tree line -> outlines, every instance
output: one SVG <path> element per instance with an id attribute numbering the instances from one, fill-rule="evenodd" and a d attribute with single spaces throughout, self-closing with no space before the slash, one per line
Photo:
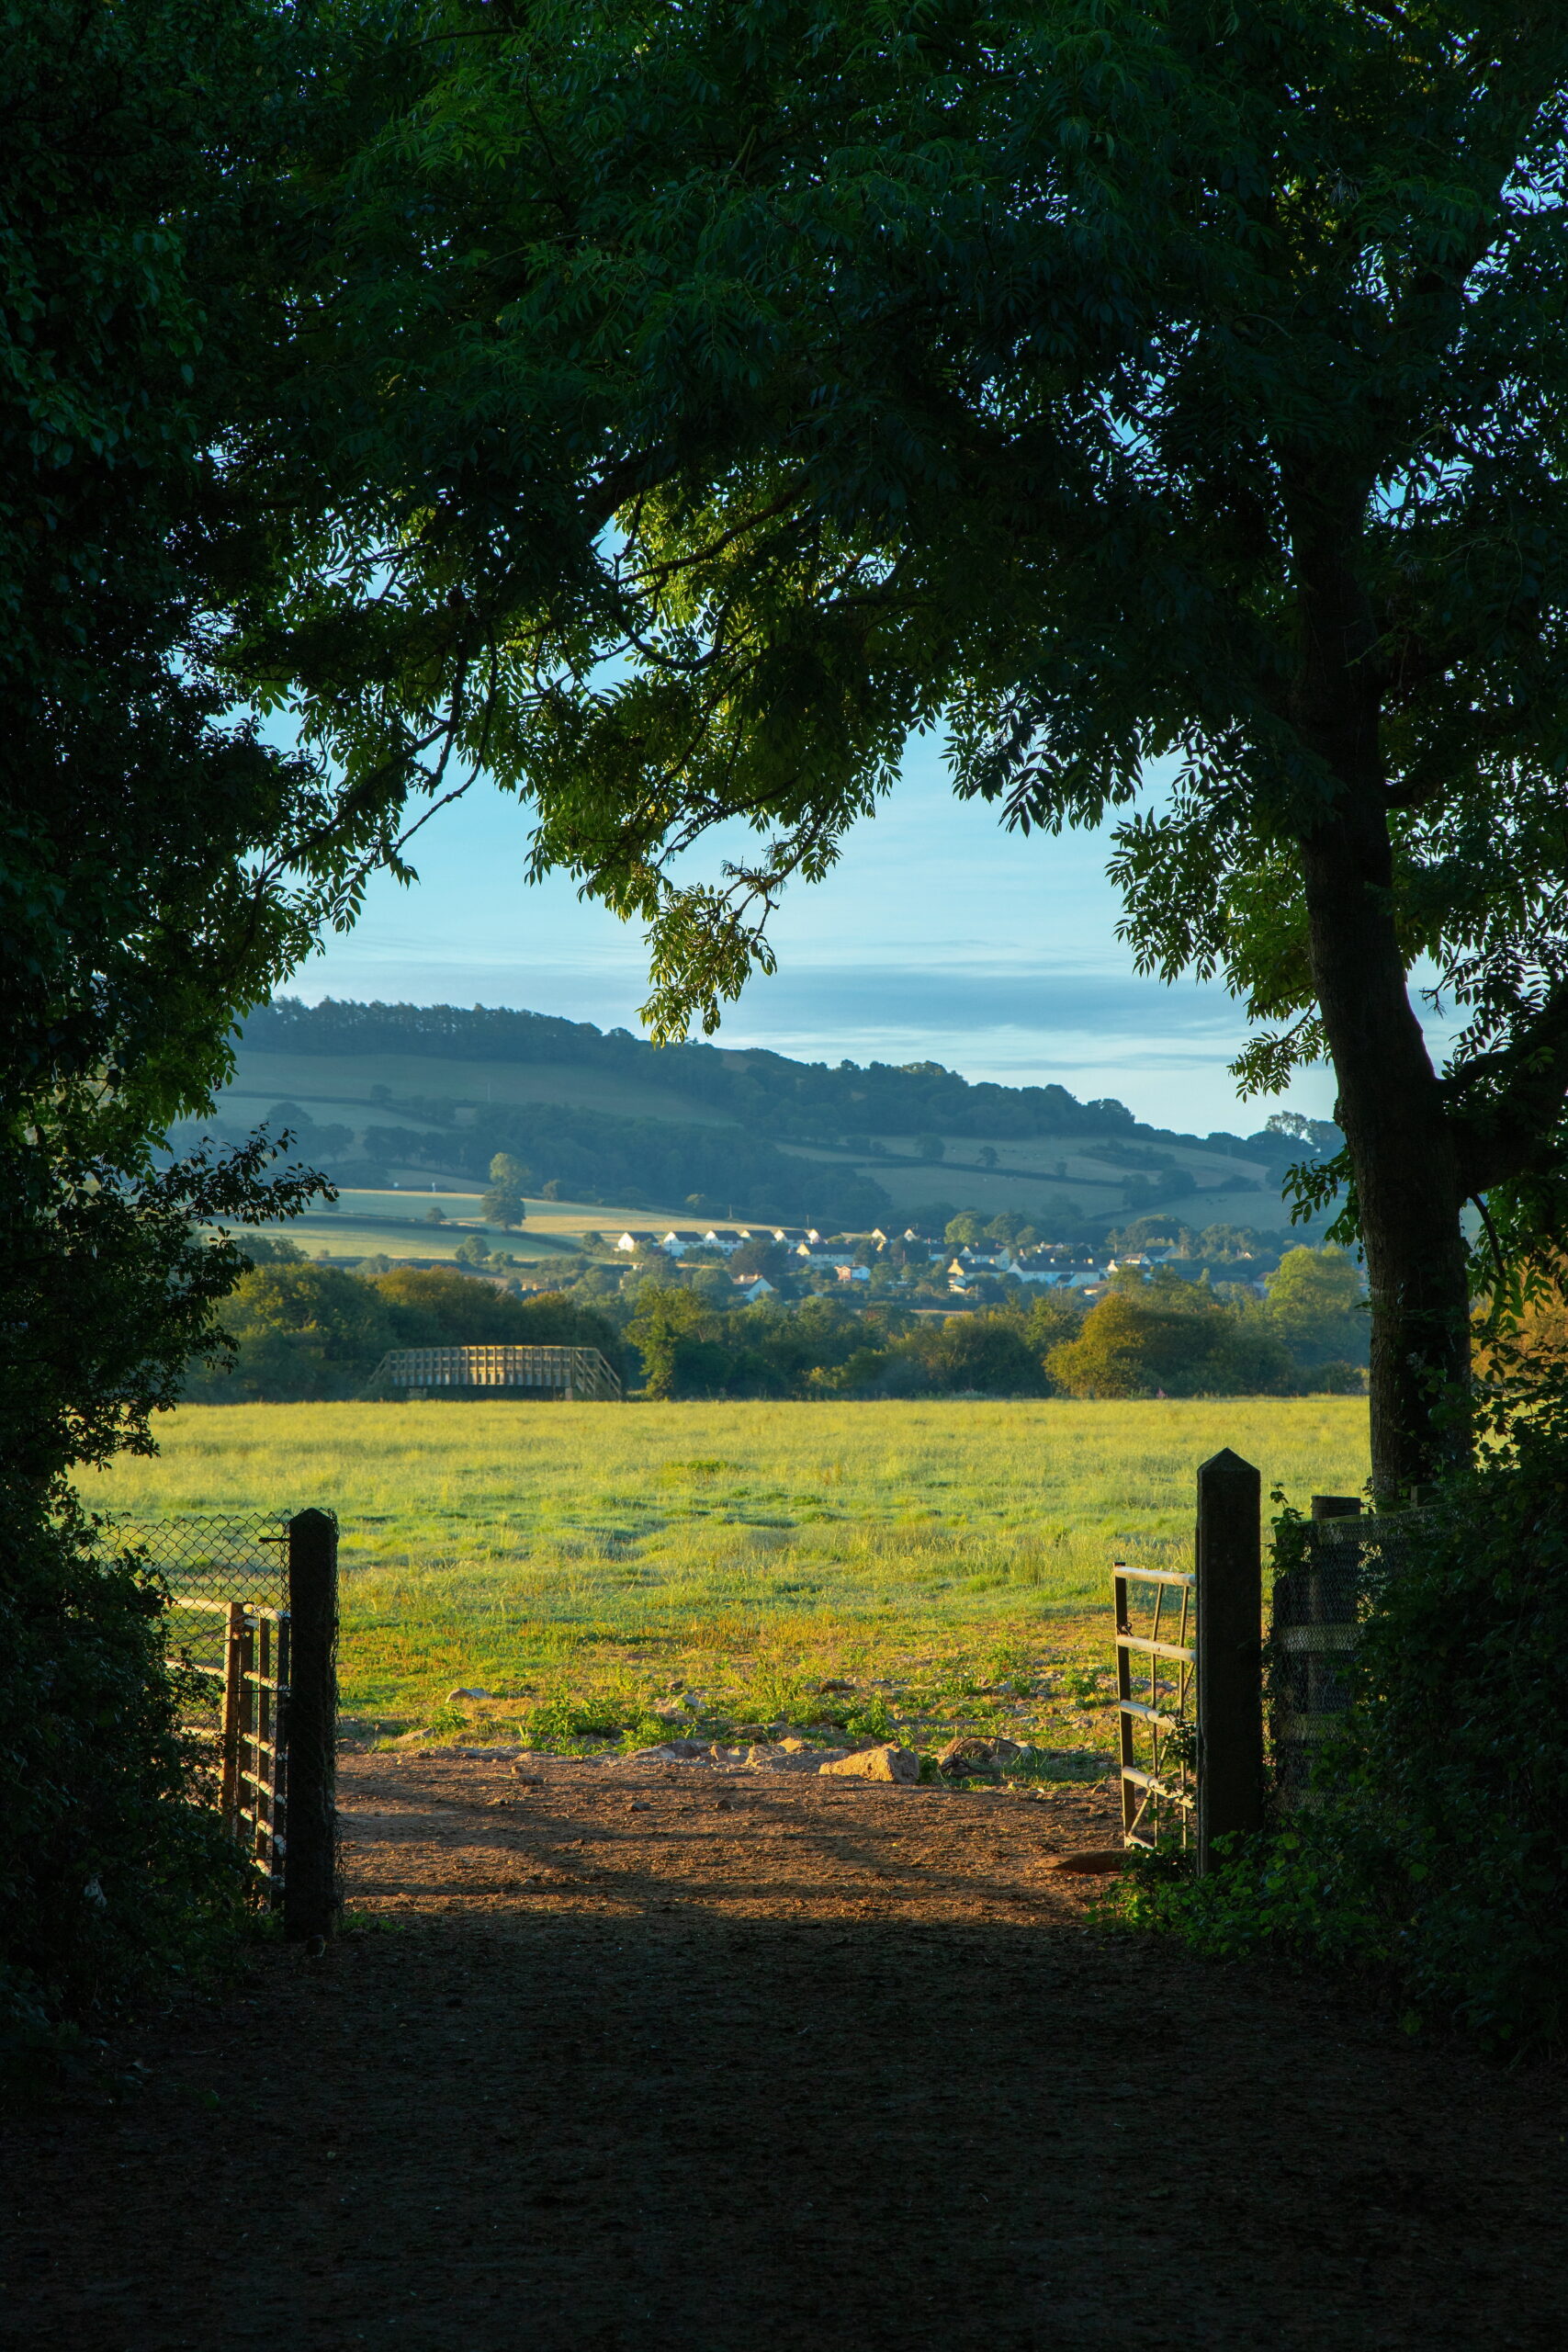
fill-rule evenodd
<path id="1" fill-rule="evenodd" d="M 1161 1396 L 1357 1393 L 1363 1388 L 1368 1325 L 1356 1269 L 1342 1250 L 1295 1249 L 1282 1258 L 1260 1300 L 1235 1286 L 1129 1269 L 1088 1309 L 1052 1291 L 978 1311 L 925 1316 L 885 1296 L 865 1306 L 830 1295 L 740 1304 L 728 1269 L 658 1269 L 627 1278 L 590 1262 L 568 1270 L 561 1289 L 525 1297 L 457 1270 L 398 1268 L 373 1260 L 356 1270 L 308 1261 L 290 1243 L 257 1241 L 226 1312 L 233 1361 L 195 1371 L 185 1394 L 199 1402 L 301 1401 L 364 1396 L 387 1350 L 413 1345 L 518 1343 L 596 1346 L 626 1382 L 651 1398 L 906 1396 L 942 1394 L 1123 1398 Z"/>

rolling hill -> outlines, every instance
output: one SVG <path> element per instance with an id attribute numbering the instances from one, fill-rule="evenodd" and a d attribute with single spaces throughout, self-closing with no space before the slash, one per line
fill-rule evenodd
<path id="1" fill-rule="evenodd" d="M 804 1063 L 766 1050 L 690 1045 L 657 1049 L 627 1033 L 514 1010 L 326 1002 L 313 1007 L 285 998 L 252 1015 L 243 1031 L 234 1079 L 220 1104 L 220 1133 L 287 1118 L 304 1155 L 351 1185 L 482 1182 L 493 1153 L 508 1151 L 532 1170 L 531 1189 L 549 1197 L 664 1215 L 766 1218 L 852 1230 L 919 1212 L 1014 1209 L 1062 1238 L 1088 1237 L 1134 1215 L 1166 1206 L 1191 1226 L 1232 1222 L 1275 1229 L 1289 1223 L 1280 1187 L 1286 1168 L 1314 1147 L 1274 1131 L 1188 1135 L 1150 1127 L 1118 1101 L 1080 1102 L 1063 1087 L 972 1084 L 933 1061 L 905 1066 Z"/>

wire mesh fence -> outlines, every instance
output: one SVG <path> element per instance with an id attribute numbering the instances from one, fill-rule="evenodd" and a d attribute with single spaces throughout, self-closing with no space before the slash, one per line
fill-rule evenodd
<path id="1" fill-rule="evenodd" d="M 217 1731 L 221 1718 L 228 1639 L 228 1609 L 231 1602 L 280 1612 L 288 1607 L 288 1517 L 276 1512 L 190 1514 L 166 1519 L 127 1517 L 111 1522 L 112 1536 L 143 1558 L 168 1588 L 167 1637 L 170 1657 L 195 1670 L 186 1702 L 190 1729 Z"/>
<path id="2" fill-rule="evenodd" d="M 1314 1768 L 1325 1744 L 1340 1729 L 1352 1695 L 1350 1672 L 1362 1618 L 1375 1592 L 1416 1562 L 1427 1535 L 1427 1517 L 1419 1510 L 1363 1516 L 1352 1513 L 1316 1520 L 1298 1530 L 1301 1558 L 1276 1577 L 1273 1591 L 1270 1686 L 1276 1783 L 1286 1803 L 1303 1805 L 1314 1801 Z"/>
<path id="3" fill-rule="evenodd" d="M 166 1591 L 169 1655 L 186 1668 L 183 1721 L 195 1754 L 195 1796 L 215 1807 L 245 1852 L 269 1901 L 282 1908 L 287 1933 L 328 1933 L 338 1904 L 334 1778 L 337 1614 L 337 1521 L 333 1514 L 309 1509 L 298 1514 L 255 1511 L 116 1519 L 107 1532 L 161 1578 Z"/>

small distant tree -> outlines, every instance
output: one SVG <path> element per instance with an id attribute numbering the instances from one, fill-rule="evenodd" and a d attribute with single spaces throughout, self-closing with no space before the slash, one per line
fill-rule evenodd
<path id="1" fill-rule="evenodd" d="M 918 1158 L 924 1161 L 932 1163 L 941 1161 L 945 1156 L 946 1147 L 942 1137 L 933 1135 L 923 1135 L 916 1138 L 916 1151 Z"/>
<path id="2" fill-rule="evenodd" d="M 521 1193 L 510 1184 L 492 1182 L 481 1197 L 480 1209 L 486 1223 L 506 1230 L 521 1226 L 525 1222 L 526 1214 L 525 1205 Z"/>
<path id="3" fill-rule="evenodd" d="M 998 1155 L 995 1148 L 987 1144 L 981 1147 L 976 1154 L 977 1162 L 982 1168 L 994 1169 L 998 1163 Z"/>
<path id="4" fill-rule="evenodd" d="M 716 1319 L 713 1309 L 692 1290 L 682 1284 L 651 1281 L 641 1285 L 635 1312 L 626 1328 L 626 1336 L 643 1358 L 645 1395 L 661 1400 L 695 1386 L 723 1385 L 722 1350 L 716 1344 Z"/>
<path id="5" fill-rule="evenodd" d="M 994 1395 L 1039 1396 L 1046 1392 L 1047 1381 L 1039 1357 L 1029 1344 L 1027 1335 L 1008 1317 L 963 1315 L 943 1323 L 933 1358 L 946 1387 Z"/>
<path id="6" fill-rule="evenodd" d="M 434 1225 L 439 1225 L 445 1222 L 445 1210 L 437 1204 L 433 1202 L 426 1210 L 424 1221 Z"/>
<path id="7" fill-rule="evenodd" d="M 1154 1281 L 1119 1285 L 1088 1313 L 1079 1336 L 1051 1351 L 1046 1363 L 1053 1383 L 1071 1396 L 1088 1397 L 1286 1393 L 1293 1386 L 1292 1360 L 1280 1340 L 1261 1323 L 1231 1312 L 1202 1284 L 1157 1276 Z"/>
<path id="8" fill-rule="evenodd" d="M 944 1231 L 944 1238 L 949 1247 L 976 1247 L 984 1237 L 985 1227 L 979 1216 L 972 1210 L 964 1210 L 948 1219 Z"/>
<path id="9" fill-rule="evenodd" d="M 1296 1248 L 1286 1252 L 1276 1271 L 1267 1278 L 1266 1319 L 1304 1374 L 1332 1364 L 1357 1366 L 1366 1363 L 1370 1351 L 1370 1324 L 1359 1272 L 1348 1253 L 1331 1245 L 1320 1249 Z"/>
<path id="10" fill-rule="evenodd" d="M 491 1183 L 523 1194 L 533 1182 L 533 1170 L 513 1155 L 506 1152 L 498 1152 L 491 1159 L 488 1171 Z"/>
<path id="11" fill-rule="evenodd" d="M 491 1254 L 488 1246 L 479 1235 L 468 1235 L 457 1245 L 454 1252 L 455 1259 L 461 1263 L 480 1267 L 489 1262 Z"/>

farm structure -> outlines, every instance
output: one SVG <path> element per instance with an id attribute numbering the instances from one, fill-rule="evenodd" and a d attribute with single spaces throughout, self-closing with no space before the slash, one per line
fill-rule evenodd
<path id="1" fill-rule="evenodd" d="M 387 1386 L 418 1396 L 435 1392 L 468 1394 L 523 1392 L 580 1401 L 624 1401 L 621 1379 L 599 1351 L 589 1347 L 496 1344 L 414 1348 L 393 1351 L 384 1356 L 372 1378 L 372 1388 Z"/>

